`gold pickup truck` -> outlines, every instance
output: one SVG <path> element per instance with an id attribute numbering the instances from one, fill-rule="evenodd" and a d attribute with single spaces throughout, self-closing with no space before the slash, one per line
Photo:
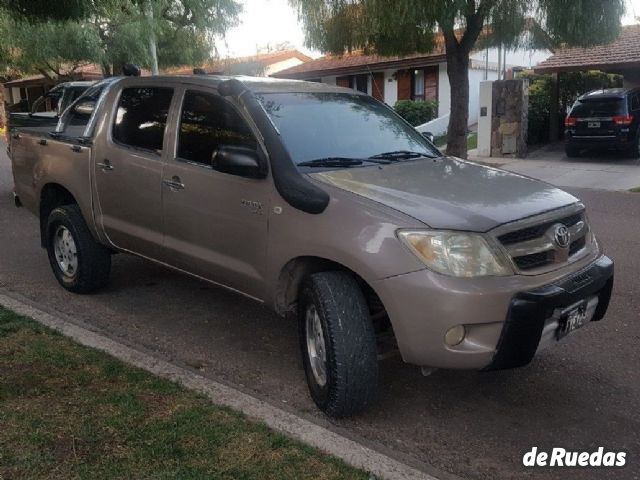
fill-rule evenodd
<path id="1" fill-rule="evenodd" d="M 303 362 L 312 398 L 323 412 L 335 417 L 355 414 L 374 402 L 378 385 L 378 359 L 395 350 L 426 373 L 435 368 L 491 370 L 526 365 L 541 347 L 561 341 L 575 329 L 604 318 L 613 284 L 613 262 L 602 253 L 580 200 L 554 187 L 525 177 L 442 155 L 433 145 L 385 105 L 354 90 L 314 83 L 241 77 L 189 76 L 177 77 L 113 78 L 97 83 L 63 113 L 54 131 L 12 129 L 9 148 L 14 174 L 16 202 L 39 216 L 42 246 L 46 248 L 54 274 L 62 287 L 77 293 L 90 293 L 108 282 L 112 252 L 129 252 L 214 283 L 266 304 L 280 314 L 297 319 Z"/>

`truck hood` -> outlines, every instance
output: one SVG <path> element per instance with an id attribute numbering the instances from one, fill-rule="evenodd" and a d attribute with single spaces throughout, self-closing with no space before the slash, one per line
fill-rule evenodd
<path id="1" fill-rule="evenodd" d="M 389 165 L 340 169 L 309 174 L 312 178 L 388 206 L 413 217 L 433 228 L 485 232 L 499 225 L 571 204 L 578 201 L 575 197 L 548 184 L 523 176 L 451 157 L 401 162 Z"/>

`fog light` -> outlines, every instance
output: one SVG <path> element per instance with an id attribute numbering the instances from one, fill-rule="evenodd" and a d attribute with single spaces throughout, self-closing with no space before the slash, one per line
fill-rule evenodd
<path id="1" fill-rule="evenodd" d="M 466 333 L 464 325 L 458 325 L 449 329 L 446 333 L 444 338 L 445 342 L 448 346 L 454 346 L 460 344 L 464 339 Z"/>

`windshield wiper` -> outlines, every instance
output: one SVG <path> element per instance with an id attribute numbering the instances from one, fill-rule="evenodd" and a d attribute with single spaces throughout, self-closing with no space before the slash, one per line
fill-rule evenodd
<path id="1" fill-rule="evenodd" d="M 363 160 L 355 158 L 345 157 L 327 157 L 311 160 L 305 161 L 297 164 L 298 166 L 315 167 L 345 167 L 358 166 L 363 164 Z"/>
<path id="2" fill-rule="evenodd" d="M 424 157 L 429 158 L 435 158 L 423 152 L 419 152 L 404 150 L 398 150 L 394 151 L 386 152 L 371 156 L 370 159 L 385 159 L 394 161 Z"/>

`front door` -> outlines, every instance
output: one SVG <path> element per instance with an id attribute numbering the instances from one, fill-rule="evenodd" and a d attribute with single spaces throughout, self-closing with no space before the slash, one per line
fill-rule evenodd
<path id="1" fill-rule="evenodd" d="M 212 91 L 194 88 L 185 91 L 180 114 L 176 120 L 176 156 L 167 162 L 163 174 L 163 218 L 167 259 L 168 263 L 259 299 L 263 299 L 266 258 L 268 209 L 272 184 L 270 179 L 256 179 L 220 172 L 212 168 L 212 159 L 219 146 L 244 146 L 262 152 L 254 134 L 235 106 Z"/>
<path id="2" fill-rule="evenodd" d="M 97 224 L 101 226 L 109 239 L 116 247 L 156 259 L 162 257 L 162 170 L 164 165 L 166 125 L 174 90 L 168 87 L 139 85 L 125 87 L 117 95 L 117 107 L 101 145 L 95 149 L 94 172 L 97 197 L 96 208 Z"/>

